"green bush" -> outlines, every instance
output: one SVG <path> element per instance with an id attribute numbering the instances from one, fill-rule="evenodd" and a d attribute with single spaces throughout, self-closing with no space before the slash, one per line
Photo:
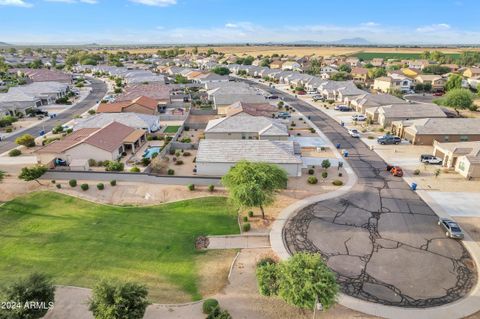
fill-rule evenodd
<path id="1" fill-rule="evenodd" d="M 214 185 L 210 185 L 209 184 L 208 189 L 209 192 L 213 192 L 215 190 L 215 186 Z"/>
<path id="2" fill-rule="evenodd" d="M 19 150 L 17 149 L 13 149 L 8 153 L 10 157 L 15 157 L 20 155 L 23 153 Z"/>
<path id="3" fill-rule="evenodd" d="M 59 189 L 63 188 L 62 187 L 61 184 L 56 184 L 56 188 Z"/>
<path id="4" fill-rule="evenodd" d="M 143 157 L 141 161 L 142 165 L 146 167 L 147 166 L 151 163 L 151 160 L 149 158 Z"/>
<path id="5" fill-rule="evenodd" d="M 342 186 L 343 184 L 344 183 L 340 180 L 334 180 L 332 183 L 333 185 L 338 186 Z"/>
<path id="6" fill-rule="evenodd" d="M 420 170 L 419 169 L 415 169 L 413 173 L 415 175 L 420 175 Z"/>
<path id="7" fill-rule="evenodd" d="M 116 161 L 111 161 L 107 163 L 106 167 L 106 171 L 123 171 L 124 169 L 124 164 L 120 162 Z"/>
<path id="8" fill-rule="evenodd" d="M 54 184 L 57 182 L 55 180 L 51 180 L 51 183 Z"/>
<path id="9" fill-rule="evenodd" d="M 218 301 L 215 299 L 206 299 L 203 303 L 202 310 L 204 314 L 209 314 L 212 312 L 214 308 L 218 307 L 219 305 Z"/>
<path id="10" fill-rule="evenodd" d="M 17 138 L 16 137 L 15 143 L 18 145 L 22 145 L 27 147 L 31 147 L 35 146 L 35 140 L 33 136 L 29 134 L 25 134 L 21 136 Z"/>
<path id="11" fill-rule="evenodd" d="M 77 181 L 74 179 L 70 180 L 69 181 L 69 185 L 72 187 L 76 187 L 77 185 Z"/>
<path id="12" fill-rule="evenodd" d="M 247 232 L 250 231 L 251 227 L 250 223 L 244 223 L 242 226 L 242 228 L 243 232 Z"/>
<path id="13" fill-rule="evenodd" d="M 183 156 L 187 156 L 185 157 L 190 156 L 191 156 L 191 153 L 187 151 L 186 150 L 183 154 Z"/>
<path id="14" fill-rule="evenodd" d="M 172 169 L 168 169 L 167 174 L 168 175 L 174 175 L 175 173 L 176 172 Z"/>
<path id="15" fill-rule="evenodd" d="M 130 170 L 130 172 L 135 173 L 141 172 L 140 171 L 140 169 L 136 166 L 132 167 Z"/>
<path id="16" fill-rule="evenodd" d="M 308 184 L 317 184 L 318 182 L 318 181 L 317 177 L 313 176 L 309 176 L 307 180 Z"/>
<path id="17" fill-rule="evenodd" d="M 81 184 L 80 188 L 84 191 L 87 191 L 89 189 L 89 185 L 87 184 Z"/>
<path id="18" fill-rule="evenodd" d="M 308 170 L 308 174 L 311 175 L 313 175 L 315 172 L 315 170 L 311 168 L 311 169 Z"/>
<path id="19" fill-rule="evenodd" d="M 195 185 L 194 184 L 190 184 L 186 187 L 191 191 L 194 191 L 195 189 Z"/>
<path id="20" fill-rule="evenodd" d="M 183 165 L 184 164 L 183 160 L 177 160 L 175 163 L 175 165 Z"/>
<path id="21" fill-rule="evenodd" d="M 325 179 L 328 177 L 328 172 L 324 171 L 323 173 L 322 171 L 322 178 Z"/>
<path id="22" fill-rule="evenodd" d="M 248 222 L 248 216 L 243 216 L 242 220 L 244 221 L 242 222 L 246 222 L 244 223 Z"/>
<path id="23" fill-rule="evenodd" d="M 278 266 L 272 259 L 266 260 L 261 260 L 257 265 L 256 274 L 260 294 L 267 296 L 275 296 L 278 294 L 279 282 L 279 273 Z"/>
<path id="24" fill-rule="evenodd" d="M 111 186 L 116 186 L 117 185 L 117 181 L 115 180 L 111 180 L 110 183 Z"/>
<path id="25" fill-rule="evenodd" d="M 253 211 L 249 211 L 248 213 L 248 217 L 252 218 L 254 216 L 254 212 Z"/>
<path id="26" fill-rule="evenodd" d="M 97 189 L 100 190 L 104 190 L 105 187 L 103 183 L 98 183 L 97 185 Z"/>

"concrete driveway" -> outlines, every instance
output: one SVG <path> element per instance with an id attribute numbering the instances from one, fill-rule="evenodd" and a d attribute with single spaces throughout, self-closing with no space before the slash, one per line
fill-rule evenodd
<path id="1" fill-rule="evenodd" d="M 429 194 L 450 216 L 457 217 L 480 217 L 480 193 L 464 192 L 438 192 L 430 191 Z"/>
<path id="2" fill-rule="evenodd" d="M 278 95 L 304 115 L 309 117 L 334 144 L 341 143 L 341 148 L 350 151 L 348 161 L 358 177 L 358 182 L 348 194 L 308 206 L 288 220 L 283 231 L 284 243 L 290 252 L 305 251 L 319 252 L 324 256 L 328 264 L 336 273 L 343 293 L 359 299 L 385 305 L 414 308 L 424 308 L 442 305 L 458 300 L 468 294 L 477 281 L 477 274 L 473 260 L 461 242 L 447 239 L 436 223 L 437 217 L 427 204 L 401 179 L 387 174 L 384 161 L 361 141 L 349 137 L 345 129 L 327 115 L 311 106 L 279 91 L 274 91 Z"/>

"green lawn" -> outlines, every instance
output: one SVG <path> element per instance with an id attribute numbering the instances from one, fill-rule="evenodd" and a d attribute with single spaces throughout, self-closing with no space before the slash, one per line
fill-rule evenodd
<path id="1" fill-rule="evenodd" d="M 176 133 L 180 127 L 181 126 L 167 126 L 164 131 L 164 133 Z"/>
<path id="2" fill-rule="evenodd" d="M 421 53 L 403 53 L 387 52 L 383 53 L 379 52 L 360 52 L 352 55 L 355 56 L 363 60 L 370 60 L 374 58 L 393 59 L 400 59 L 398 60 L 407 59 L 421 59 Z M 454 59 L 458 59 L 460 56 L 460 54 L 454 53 L 450 53 L 445 55 L 452 57 Z"/>
<path id="3" fill-rule="evenodd" d="M 182 294 L 185 299 L 196 300 L 202 297 L 199 291 L 199 261 L 210 253 L 196 251 L 194 245 L 195 238 L 200 235 L 208 235 L 231 234 L 239 232 L 235 211 L 228 206 L 225 197 L 209 197 L 150 207 L 123 207 L 99 205 L 72 197 L 52 192 L 37 192 L 13 200 L 0 207 L 0 284 L 9 283 L 17 277 L 36 271 L 45 272 L 53 276 L 55 284 L 91 287 L 103 277 L 135 281 L 147 284 L 152 300 L 161 301 L 162 297 Z"/>

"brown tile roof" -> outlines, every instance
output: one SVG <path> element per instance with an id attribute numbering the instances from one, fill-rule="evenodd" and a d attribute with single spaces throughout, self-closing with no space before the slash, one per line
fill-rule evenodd
<path id="1" fill-rule="evenodd" d="M 226 115 L 228 116 L 232 116 L 243 112 L 255 116 L 262 116 L 271 117 L 277 110 L 275 107 L 267 103 L 247 103 L 239 101 L 232 104 L 227 108 Z"/>
<path id="2" fill-rule="evenodd" d="M 123 101 L 111 103 L 102 103 L 98 106 L 97 111 L 99 113 L 118 113 L 123 112 L 123 109 L 128 107 L 134 104 L 140 105 L 149 109 L 156 110 L 158 103 L 156 100 L 145 96 L 140 96 L 131 101 Z"/>
<path id="3" fill-rule="evenodd" d="M 85 128 L 78 130 L 60 140 L 53 142 L 38 150 L 37 151 L 38 153 L 57 154 L 61 153 L 75 145 L 80 143 L 93 133 L 99 130 L 98 128 Z"/>
<path id="4" fill-rule="evenodd" d="M 145 135 L 145 131 L 140 129 L 137 129 L 128 135 L 123 141 L 125 143 L 134 143 L 141 138 L 141 137 Z"/>
<path id="5" fill-rule="evenodd" d="M 124 92 L 115 99 L 119 102 L 122 101 L 131 101 L 139 97 L 144 96 L 154 99 L 158 101 L 168 101 L 170 98 L 170 92 L 175 87 L 167 85 L 156 83 L 152 83 L 148 84 L 141 84 L 129 86 L 126 87 Z"/>
<path id="6" fill-rule="evenodd" d="M 354 67 L 353 69 L 352 67 L 351 74 L 358 74 L 367 75 L 368 73 L 368 69 L 366 68 L 358 67 Z"/>
<path id="7" fill-rule="evenodd" d="M 122 145 L 124 141 L 135 129 L 119 123 L 117 122 L 112 122 L 112 123 L 104 127 L 88 137 L 83 142 L 109 152 L 112 152 L 117 149 Z"/>
<path id="8" fill-rule="evenodd" d="M 146 96 L 140 96 L 132 101 L 133 103 L 131 104 L 138 104 L 145 107 L 150 109 L 155 110 L 157 109 L 158 103 L 155 99 L 150 98 Z"/>

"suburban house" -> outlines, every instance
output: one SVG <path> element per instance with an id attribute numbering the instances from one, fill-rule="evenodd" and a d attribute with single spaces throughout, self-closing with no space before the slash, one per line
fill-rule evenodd
<path id="1" fill-rule="evenodd" d="M 446 83 L 447 79 L 439 75 L 421 74 L 415 78 L 415 79 L 417 83 L 426 84 L 430 84 L 432 87 L 432 91 L 443 91 Z"/>
<path id="2" fill-rule="evenodd" d="M 60 140 L 55 141 L 40 149 L 36 153 L 38 159 L 39 157 L 41 163 L 47 164 L 52 162 L 56 158 L 61 158 L 69 163 L 74 159 L 93 159 L 97 161 L 114 161 L 119 159 L 124 152 L 130 151 L 134 154 L 146 141 L 145 131 L 136 129 L 130 127 L 116 122 L 113 122 L 101 128 L 85 128 L 77 130 Z"/>
<path id="3" fill-rule="evenodd" d="M 282 70 L 301 71 L 301 65 L 295 61 L 287 61 L 283 63 L 281 67 Z"/>
<path id="4" fill-rule="evenodd" d="M 101 128 L 107 125 L 112 122 L 117 122 L 135 129 L 141 129 L 149 133 L 157 132 L 160 128 L 160 121 L 158 116 L 130 112 L 128 113 L 99 113 L 84 119 L 82 118 L 74 120 L 75 124 L 73 126 L 74 131 L 85 128 Z"/>
<path id="5" fill-rule="evenodd" d="M 353 69 L 352 67 L 351 73 L 352 77 L 355 82 L 361 82 L 363 83 L 367 81 L 368 77 L 368 70 L 367 68 L 359 67 L 354 67 Z"/>
<path id="6" fill-rule="evenodd" d="M 255 116 L 243 112 L 232 116 L 218 119 L 210 120 L 204 132 L 206 139 L 229 139 L 280 140 L 287 140 L 289 135 L 286 125 L 275 119 L 261 116 Z"/>
<path id="7" fill-rule="evenodd" d="M 397 135 L 408 140 L 415 145 L 433 145 L 435 140 L 442 143 L 449 142 L 457 142 L 480 141 L 480 118 L 424 118 L 426 119 L 421 119 L 393 122 L 392 125 L 392 132 Z"/>
<path id="8" fill-rule="evenodd" d="M 277 108 L 268 103 L 247 103 L 238 101 L 232 104 L 227 108 L 226 112 L 226 116 L 232 116 L 241 113 L 246 113 L 253 116 L 261 116 L 273 118 L 278 110 Z"/>
<path id="9" fill-rule="evenodd" d="M 403 77 L 398 75 L 393 74 L 390 76 L 380 77 L 375 79 L 374 82 L 373 89 L 386 93 L 397 90 L 404 92 L 410 90 L 412 86 L 412 80 L 407 77 Z"/>
<path id="10" fill-rule="evenodd" d="M 374 58 L 370 61 L 370 65 L 371 64 L 375 67 L 382 67 L 384 64 L 384 59 L 382 58 Z"/>
<path id="11" fill-rule="evenodd" d="M 141 96 L 131 101 L 125 101 L 110 103 L 100 103 L 97 109 L 97 113 L 120 113 L 129 112 L 138 113 L 142 114 L 155 115 L 159 113 L 159 109 L 158 102 L 155 100 L 145 96 Z"/>
<path id="12" fill-rule="evenodd" d="M 214 73 L 208 73 L 204 74 L 201 74 L 195 77 L 192 81 L 195 83 L 197 83 L 204 84 L 208 82 L 228 82 L 230 79 L 230 77 L 228 76 L 219 75 Z"/>
<path id="13" fill-rule="evenodd" d="M 443 64 L 440 66 L 445 67 L 446 67 L 450 69 L 450 72 L 457 72 L 459 69 L 459 65 L 455 64 Z"/>
<path id="14" fill-rule="evenodd" d="M 473 178 L 480 178 L 480 142 L 466 142 L 446 143 L 442 143 L 435 141 L 434 144 L 434 155 L 442 159 L 442 165 L 447 168 L 452 168 L 461 175 L 468 179 Z"/>
<path id="15" fill-rule="evenodd" d="M 266 98 L 253 88 L 247 85 L 241 85 L 237 83 L 216 83 L 216 87 L 208 90 L 207 93 L 209 100 L 213 101 L 214 107 L 220 115 L 225 115 L 229 106 L 234 103 L 239 101 L 241 102 L 257 104 L 262 103 L 266 103 Z"/>
<path id="16" fill-rule="evenodd" d="M 360 59 L 357 57 L 347 57 L 345 61 L 348 64 L 352 67 L 356 67 L 360 65 Z"/>
<path id="17" fill-rule="evenodd" d="M 69 84 L 72 82 L 72 75 L 59 71 L 55 70 L 43 69 L 12 69 L 12 72 L 16 72 L 19 75 L 23 75 L 29 78 L 33 82 L 57 82 Z"/>
<path id="18" fill-rule="evenodd" d="M 383 126 L 389 126 L 394 121 L 398 121 L 425 118 L 446 118 L 446 114 L 442 111 L 440 107 L 434 104 L 424 104 L 402 103 L 400 104 L 384 105 L 384 106 L 368 108 L 366 111 L 366 115 Z"/>
<path id="19" fill-rule="evenodd" d="M 270 68 L 273 69 L 281 69 L 283 65 L 284 62 L 280 60 L 275 60 L 270 63 Z"/>
<path id="20" fill-rule="evenodd" d="M 371 94 L 367 93 L 357 97 L 351 100 L 350 105 L 358 112 L 365 114 L 367 109 L 373 107 L 378 107 L 384 105 L 398 104 L 405 103 L 410 103 L 406 101 L 393 95 L 380 93 L 381 94 Z"/>
<path id="21" fill-rule="evenodd" d="M 252 140 L 225 140 L 205 139 L 200 141 L 196 157 L 196 162 L 197 174 L 211 176 L 224 176 L 230 169 L 230 168 L 240 161 L 245 160 L 253 162 L 262 162 L 276 165 L 285 170 L 289 176 L 301 176 L 302 162 L 300 155 L 296 155 L 294 142 L 290 141 Z"/>
<path id="22" fill-rule="evenodd" d="M 125 88 L 124 92 L 116 97 L 115 101 L 119 102 L 122 101 L 131 101 L 140 97 L 147 97 L 157 101 L 159 105 L 165 105 L 171 102 L 170 97 L 171 90 L 175 87 L 174 86 L 157 83 L 150 83 L 148 84 L 142 84 L 130 85 Z"/>
<path id="23" fill-rule="evenodd" d="M 421 60 L 410 60 L 408 64 L 409 64 L 409 68 L 413 69 L 422 70 L 427 66 L 431 64 L 430 63 L 429 61 L 424 59 L 419 59 Z"/>
<path id="24" fill-rule="evenodd" d="M 480 75 L 480 68 L 478 67 L 469 67 L 463 72 L 463 76 L 468 78 L 479 77 Z"/>

